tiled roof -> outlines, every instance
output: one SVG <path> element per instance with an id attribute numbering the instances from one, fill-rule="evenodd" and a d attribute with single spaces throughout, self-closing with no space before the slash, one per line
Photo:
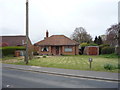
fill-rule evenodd
<path id="1" fill-rule="evenodd" d="M 77 41 L 72 40 L 69 38 L 63 35 L 53 35 L 39 42 L 35 43 L 35 45 L 42 45 L 40 46 L 44 45 L 42 46 L 46 45 L 50 45 L 52 46 L 59 45 L 79 45 L 79 43 L 75 42 Z"/>
<path id="2" fill-rule="evenodd" d="M 25 44 L 26 40 L 26 36 L 0 36 L 0 38 L 2 41 L 2 43 L 6 43 L 10 46 L 16 46 L 20 45 L 20 46 L 24 44 L 22 42 L 24 41 Z M 30 44 L 31 42 L 29 38 Z"/>

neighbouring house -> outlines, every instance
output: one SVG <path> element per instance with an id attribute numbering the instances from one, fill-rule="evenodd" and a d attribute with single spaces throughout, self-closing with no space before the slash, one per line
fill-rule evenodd
<path id="1" fill-rule="evenodd" d="M 16 48 L 18 48 L 13 46 L 19 46 L 17 47 L 22 46 L 26 46 L 26 36 L 0 36 L 0 47 L 7 47 L 7 46 Z M 14 51 L 14 49 L 12 50 L 11 48 L 11 52 L 8 54 L 14 54 L 15 51 L 15 56 L 22 56 L 26 53 L 25 52 L 24 50 L 20 50 Z M 33 46 L 29 38 L 28 40 L 28 46 L 29 52 L 30 54 L 33 50 Z M 3 53 L 4 55 L 4 52 Z"/>
<path id="2" fill-rule="evenodd" d="M 26 36 L 0 36 L 0 41 L 1 39 L 0 46 L 0 47 L 11 46 L 24 46 L 26 42 Z M 32 42 L 31 44 L 30 38 L 28 41 L 28 45 L 32 45 Z"/>
<path id="3" fill-rule="evenodd" d="M 79 53 L 79 48 L 78 50 L 79 44 L 80 43 L 75 42 L 77 41 L 72 40 L 69 38 L 63 35 L 53 35 L 49 37 L 49 34 L 47 30 L 46 34 L 46 38 L 45 36 L 44 40 L 38 42 L 34 44 L 34 48 L 37 53 L 39 53 L 39 55 L 78 55 Z"/>

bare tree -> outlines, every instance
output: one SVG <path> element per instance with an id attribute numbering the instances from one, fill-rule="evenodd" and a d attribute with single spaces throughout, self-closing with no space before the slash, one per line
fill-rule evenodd
<path id="1" fill-rule="evenodd" d="M 118 32 L 120 28 L 120 22 L 119 24 L 113 25 L 109 28 L 108 28 L 106 32 L 108 33 L 106 33 L 107 35 L 106 42 L 112 46 L 114 46 L 118 45 L 118 37 L 117 39 L 118 35 Z"/>
<path id="2" fill-rule="evenodd" d="M 77 28 L 76 28 L 71 36 L 72 39 L 80 43 L 87 42 L 88 42 L 88 43 L 92 41 L 92 36 L 91 38 L 90 33 L 89 35 L 83 27 L 79 27 Z"/>

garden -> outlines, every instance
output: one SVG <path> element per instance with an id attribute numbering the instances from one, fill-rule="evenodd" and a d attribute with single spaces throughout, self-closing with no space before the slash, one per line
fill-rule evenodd
<path id="1" fill-rule="evenodd" d="M 85 55 L 69 56 L 48 56 L 34 57 L 31 61 L 30 59 L 28 65 L 36 66 L 45 67 L 61 68 L 66 69 L 82 70 L 87 70 L 100 71 L 111 72 L 115 72 L 117 73 L 120 68 L 120 65 L 118 65 L 118 56 L 114 54 L 110 54 L 106 55 L 92 56 Z M 15 57 L 11 58 L 7 57 L 3 59 L 2 63 L 14 64 L 19 65 L 25 65 L 24 58 L 25 57 Z M 92 64 L 91 70 L 90 68 L 90 64 L 89 60 L 88 62 L 89 58 L 92 58 L 93 59 Z"/>

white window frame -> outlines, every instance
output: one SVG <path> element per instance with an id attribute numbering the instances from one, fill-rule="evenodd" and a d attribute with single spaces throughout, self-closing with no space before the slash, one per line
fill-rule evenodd
<path id="1" fill-rule="evenodd" d="M 64 51 L 67 52 L 72 52 L 73 50 L 71 46 L 65 46 Z"/>
<path id="2" fill-rule="evenodd" d="M 41 48 L 41 51 L 44 52 L 48 52 L 49 50 L 47 46 L 45 46 Z M 45 47 L 47 51 L 44 51 Z"/>

